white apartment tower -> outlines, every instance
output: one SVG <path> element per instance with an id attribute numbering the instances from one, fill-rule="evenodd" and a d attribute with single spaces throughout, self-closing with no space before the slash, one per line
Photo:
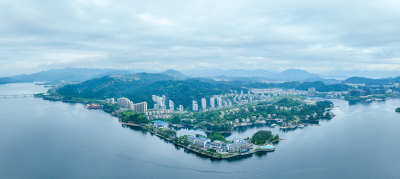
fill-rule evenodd
<path id="1" fill-rule="evenodd" d="M 210 99 L 210 104 L 211 108 L 215 108 L 215 99 L 216 98 L 212 97 Z"/>
<path id="2" fill-rule="evenodd" d="M 147 111 L 147 102 L 142 102 L 140 103 L 134 104 L 134 111 L 142 113 L 146 113 Z"/>
<path id="3" fill-rule="evenodd" d="M 206 100 L 207 99 L 203 98 L 201 100 L 201 105 L 203 110 L 205 110 L 207 107 Z"/>
<path id="4" fill-rule="evenodd" d="M 171 100 L 169 100 L 169 108 L 170 112 L 174 112 L 174 102 Z"/>
<path id="5" fill-rule="evenodd" d="M 223 101 L 221 97 L 217 97 L 217 102 L 218 108 L 222 108 L 223 107 L 222 104 L 223 106 Z"/>
<path id="6" fill-rule="evenodd" d="M 192 110 L 194 111 L 198 111 L 198 104 L 196 100 L 193 100 L 192 103 Z"/>

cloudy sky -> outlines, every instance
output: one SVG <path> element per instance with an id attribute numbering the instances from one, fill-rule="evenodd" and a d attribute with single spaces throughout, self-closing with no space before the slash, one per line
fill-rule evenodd
<path id="1" fill-rule="evenodd" d="M 35 72 L 52 68 L 75 67 L 133 69 L 163 70 L 172 68 L 179 70 L 208 69 L 260 69 L 279 71 L 291 68 L 305 69 L 317 73 L 333 73 L 343 71 L 379 71 L 400 72 L 400 1 L 396 0 L 308 0 L 278 1 L 256 0 L 162 0 L 158 1 L 110 0 L 0 0 L 0 77 L 22 73 Z"/>

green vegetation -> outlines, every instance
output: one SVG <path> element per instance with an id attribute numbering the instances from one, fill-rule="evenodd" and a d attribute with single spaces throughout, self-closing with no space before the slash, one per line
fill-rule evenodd
<path id="1" fill-rule="evenodd" d="M 115 112 L 120 109 L 119 105 L 115 104 L 104 103 L 103 106 L 103 110 L 106 112 L 111 113 Z"/>
<path id="2" fill-rule="evenodd" d="M 188 139 L 188 135 L 185 135 L 181 136 L 174 138 L 174 141 L 185 146 L 189 145 Z"/>
<path id="3" fill-rule="evenodd" d="M 208 138 L 212 140 L 210 141 L 218 141 L 227 142 L 227 141 L 224 136 L 221 135 L 216 133 L 214 133 L 209 135 L 208 134 Z"/>
<path id="4" fill-rule="evenodd" d="M 253 135 L 251 139 L 251 142 L 257 145 L 263 145 L 267 143 L 269 143 L 275 140 L 278 140 L 279 138 L 279 136 L 277 135 L 273 135 L 271 131 L 260 130 Z"/>
<path id="5" fill-rule="evenodd" d="M 352 77 L 343 81 L 342 83 L 353 83 L 358 84 L 375 85 L 383 85 L 387 84 L 400 83 L 400 77 L 392 78 L 386 78 L 376 79 L 360 77 Z"/>
<path id="6" fill-rule="evenodd" d="M 158 130 L 158 134 L 159 134 L 167 138 L 175 138 L 176 136 L 176 131 L 172 129 L 167 128 L 163 128 Z"/>
<path id="7" fill-rule="evenodd" d="M 119 112 L 118 116 L 122 123 L 123 122 L 127 123 L 142 124 L 148 124 L 149 122 L 146 117 L 143 113 L 139 113 L 131 111 L 125 111 L 120 113 Z"/>

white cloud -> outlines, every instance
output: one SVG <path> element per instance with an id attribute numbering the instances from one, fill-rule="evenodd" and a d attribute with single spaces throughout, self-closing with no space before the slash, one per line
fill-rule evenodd
<path id="1" fill-rule="evenodd" d="M 138 17 L 143 21 L 147 23 L 158 25 L 168 26 L 173 24 L 173 21 L 166 17 L 160 16 L 154 16 L 153 14 L 149 13 L 142 13 L 144 14 L 139 14 Z"/>
<path id="2" fill-rule="evenodd" d="M 286 1 L 271 1 L 257 0 L 251 1 L 213 0 L 187 1 L 172 0 L 170 1 L 86 0 L 71 1 L 67 0 L 52 1 L 48 0 L 40 4 L 25 0 L 2 0 L 0 6 L 0 75 L 6 76 L 16 71 L 21 72 L 29 71 L 17 69 L 30 69 L 34 71 L 62 66 L 85 67 L 140 68 L 161 69 L 174 68 L 182 70 L 198 68 L 212 68 L 235 69 L 239 68 L 277 70 L 284 70 L 288 68 L 299 68 L 322 72 L 341 70 L 397 70 L 397 61 L 400 57 L 400 23 L 400 7 L 397 2 L 386 0 L 374 0 L 362 3 L 358 0 L 332 1 L 305 0 L 300 3 L 294 0 Z"/>

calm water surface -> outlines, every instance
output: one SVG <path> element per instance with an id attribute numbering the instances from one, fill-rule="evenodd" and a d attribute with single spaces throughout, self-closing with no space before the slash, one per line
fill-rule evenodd
<path id="1" fill-rule="evenodd" d="M 395 107 L 400 106 L 400 100 L 392 100 L 367 105 L 363 104 L 349 106 L 345 101 L 335 101 L 336 107 L 334 111 L 336 115 L 332 120 L 320 122 L 320 126 L 309 126 L 303 129 L 284 133 L 276 129 L 264 127 L 256 127 L 236 129 L 228 139 L 249 137 L 258 130 L 267 129 L 279 134 L 284 140 L 279 143 L 275 152 L 232 160 L 212 160 L 187 152 L 144 131 L 121 126 L 115 118 L 99 110 L 86 110 L 83 105 L 46 101 L 31 97 L 26 98 L 0 98 L 0 178 L 168 178 L 219 178 L 223 177 L 236 178 L 394 178 L 400 178 L 400 114 L 394 112 Z M 9 84 L 0 86 L 0 94 L 23 94 L 45 92 L 43 87 L 30 84 Z M 177 134 L 196 133 L 202 134 L 203 131 L 183 130 Z"/>

